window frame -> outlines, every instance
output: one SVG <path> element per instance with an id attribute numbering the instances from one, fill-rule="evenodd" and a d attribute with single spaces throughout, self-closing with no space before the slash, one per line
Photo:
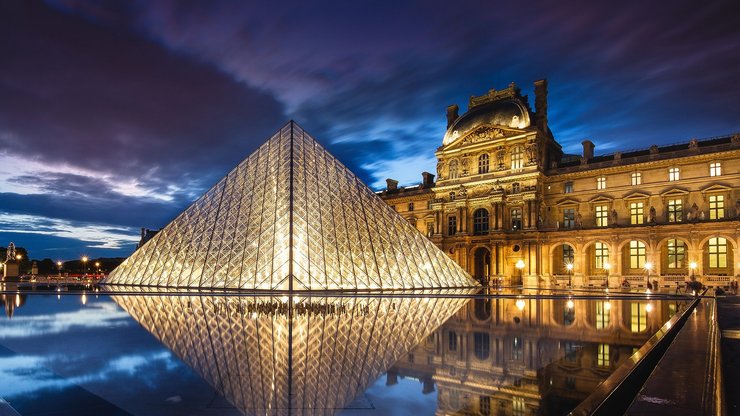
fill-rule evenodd
<path id="1" fill-rule="evenodd" d="M 488 154 L 486 153 L 482 153 L 478 158 L 478 174 L 484 174 L 489 172 L 490 166 L 490 158 Z"/>
<path id="2" fill-rule="evenodd" d="M 709 220 L 715 220 L 724 219 L 725 215 L 725 207 L 724 203 L 725 199 L 723 194 L 715 194 L 713 195 L 708 195 L 709 215 Z"/>
<path id="3" fill-rule="evenodd" d="M 647 249 L 646 244 L 639 240 L 629 240 L 629 263 L 630 269 L 643 269 L 647 260 Z"/>
<path id="4" fill-rule="evenodd" d="M 666 218 L 667 222 L 672 223 L 677 223 L 683 221 L 683 199 L 670 199 L 667 201 L 666 214 Z"/>
<path id="5" fill-rule="evenodd" d="M 687 251 L 685 242 L 680 239 L 672 238 L 667 240 L 666 244 L 667 260 L 667 269 L 674 269 L 672 270 L 682 269 L 686 268 L 686 251 Z"/>
<path id="6" fill-rule="evenodd" d="M 679 181 L 680 179 L 680 168 L 678 167 L 670 167 L 668 171 L 669 177 L 668 179 L 670 183 L 671 182 Z"/>
<path id="7" fill-rule="evenodd" d="M 513 170 L 523 169 L 524 165 L 524 153 L 521 146 L 514 146 L 510 154 L 510 168 Z"/>
<path id="8" fill-rule="evenodd" d="M 635 186 L 643 184 L 642 183 L 642 176 L 641 172 L 633 172 L 631 175 L 631 186 Z"/>
<path id="9" fill-rule="evenodd" d="M 722 169 L 721 162 L 711 162 L 709 166 L 710 177 L 717 177 L 722 176 Z"/>
<path id="10" fill-rule="evenodd" d="M 645 223 L 644 202 L 640 201 L 636 201 L 634 202 L 630 202 L 629 208 L 630 222 L 631 225 L 641 225 Z"/>
<path id="11" fill-rule="evenodd" d="M 597 178 L 597 190 L 602 190 L 606 189 L 607 183 L 607 178 L 604 176 L 602 176 Z"/>
<path id="12" fill-rule="evenodd" d="M 609 214 L 608 205 L 598 205 L 594 207 L 595 213 L 595 223 L 596 227 L 605 227 L 609 226 L 608 221 Z"/>
<path id="13" fill-rule="evenodd" d="M 483 208 L 477 208 L 473 213 L 473 235 L 487 235 L 490 230 L 490 214 L 487 209 Z"/>

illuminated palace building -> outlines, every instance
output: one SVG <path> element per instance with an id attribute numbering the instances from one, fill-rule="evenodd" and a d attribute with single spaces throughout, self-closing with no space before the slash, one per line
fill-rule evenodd
<path id="1" fill-rule="evenodd" d="M 437 176 L 425 172 L 421 184 L 404 188 L 391 178 L 379 195 L 471 274 L 484 283 L 523 284 L 529 286 L 572 285 L 618 285 L 625 280 L 637 287 L 656 280 L 664 287 L 694 276 L 710 286 L 725 286 L 740 270 L 737 264 L 740 223 L 740 138 L 738 134 L 597 156 L 592 141 L 583 141 L 583 155 L 564 154 L 547 125 L 547 80 L 535 81 L 535 111 L 531 110 L 527 99 L 513 83 L 507 88 L 470 98 L 467 112 L 460 117 L 457 104 L 447 108 L 447 130 L 437 152 Z"/>

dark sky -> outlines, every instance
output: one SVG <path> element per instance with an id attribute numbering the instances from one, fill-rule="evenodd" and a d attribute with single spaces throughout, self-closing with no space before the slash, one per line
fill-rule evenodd
<path id="1" fill-rule="evenodd" d="M 288 2 L 198 1 L 47 1 L 0 0 L 0 245 L 12 241 L 29 249 L 31 257 L 71 259 L 81 256 L 128 256 L 138 238 L 138 227 L 160 228 L 287 121 L 293 118 L 371 186 L 378 189 L 389 176 L 408 184 L 420 181 L 420 171 L 435 169 L 433 151 L 440 145 L 445 127 L 445 106 L 457 102 L 464 112 L 468 97 L 516 82 L 532 98 L 532 81 L 549 79 L 549 125 L 566 151 L 578 152 L 583 138 L 595 141 L 597 154 L 671 143 L 740 131 L 740 29 L 732 1 L 612 2 L 529 1 L 525 2 Z"/>

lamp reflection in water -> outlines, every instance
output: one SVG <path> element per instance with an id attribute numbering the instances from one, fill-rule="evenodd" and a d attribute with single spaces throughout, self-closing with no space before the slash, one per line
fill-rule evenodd
<path id="1" fill-rule="evenodd" d="M 116 295 L 111 298 L 244 414 L 333 414 L 342 409 L 384 372 L 465 304 L 469 300 L 462 298 L 389 298 L 295 297 L 177 296 Z M 460 294 L 464 291 L 447 291 Z"/>

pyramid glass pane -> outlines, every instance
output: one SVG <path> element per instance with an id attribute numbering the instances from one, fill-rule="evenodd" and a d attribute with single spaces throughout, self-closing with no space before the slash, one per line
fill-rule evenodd
<path id="1" fill-rule="evenodd" d="M 475 282 L 454 262 L 384 202 L 315 140 L 291 121 L 113 271 L 104 283 L 166 287 L 311 291 L 316 290 L 344 290 L 411 289 L 476 286 Z"/>

